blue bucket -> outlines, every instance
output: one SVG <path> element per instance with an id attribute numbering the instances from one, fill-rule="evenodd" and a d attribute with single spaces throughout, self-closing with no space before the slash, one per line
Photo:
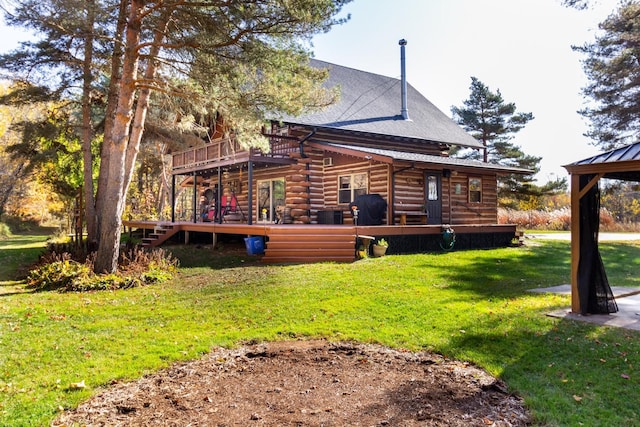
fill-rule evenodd
<path id="1" fill-rule="evenodd" d="M 259 237 L 248 237 L 244 239 L 248 255 L 259 255 L 264 254 L 264 241 L 263 237 L 257 236 Z"/>

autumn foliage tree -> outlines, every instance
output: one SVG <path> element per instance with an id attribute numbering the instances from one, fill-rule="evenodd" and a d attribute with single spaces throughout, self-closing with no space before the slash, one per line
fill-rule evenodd
<path id="1" fill-rule="evenodd" d="M 0 87 L 0 215 L 5 214 L 27 220 L 46 220 L 51 218 L 50 213 L 59 214 L 66 208 L 70 208 L 76 195 L 82 187 L 81 152 L 78 136 L 64 106 L 54 102 L 37 102 L 37 98 L 49 98 L 40 89 L 18 84 Z"/>
<path id="2" fill-rule="evenodd" d="M 21 133 L 15 126 L 20 122 L 39 116 L 39 111 L 34 111 L 35 109 L 17 105 L 12 106 L 0 105 L 0 216 L 5 214 L 8 202 L 13 195 L 21 189 L 28 177 L 28 158 L 16 156 L 11 154 L 9 148 L 13 145 L 20 142 L 21 138 Z M 0 86 L 0 98 L 9 95 L 14 88 L 4 84 Z"/>

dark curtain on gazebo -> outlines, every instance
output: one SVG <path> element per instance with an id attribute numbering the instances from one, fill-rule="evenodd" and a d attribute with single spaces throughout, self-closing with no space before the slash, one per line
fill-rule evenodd
<path id="1" fill-rule="evenodd" d="M 580 258 L 578 268 L 578 291 L 580 302 L 581 314 L 606 314 L 618 312 L 618 308 L 609 284 L 599 250 L 598 244 L 600 197 L 599 185 L 594 185 L 580 200 Z M 595 175 L 580 175 L 580 189 L 584 189 Z"/>

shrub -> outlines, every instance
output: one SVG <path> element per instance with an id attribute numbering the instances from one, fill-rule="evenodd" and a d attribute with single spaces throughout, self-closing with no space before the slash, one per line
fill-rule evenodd
<path id="1" fill-rule="evenodd" d="M 64 290 L 75 287 L 74 282 L 81 280 L 87 280 L 92 273 L 88 266 L 69 259 L 62 259 L 44 264 L 33 270 L 31 270 L 27 278 L 27 287 L 32 288 L 37 291 L 54 290 Z"/>
<path id="2" fill-rule="evenodd" d="M 4 240 L 12 236 L 12 234 L 10 228 L 7 224 L 3 223 L 0 223 L 0 240 Z"/>
<path id="3" fill-rule="evenodd" d="M 616 229 L 616 221 L 614 217 L 608 210 L 604 208 L 600 210 L 600 221 L 601 229 L 609 231 L 620 231 Z"/>
<path id="4" fill-rule="evenodd" d="M 520 211 L 511 209 L 500 208 L 498 211 L 498 222 L 502 224 L 514 224 L 521 228 L 543 230 L 560 230 L 565 231 L 570 230 L 571 224 L 571 212 L 570 208 L 562 208 L 549 211 L 537 210 Z M 640 227 L 637 223 L 621 223 L 617 222 L 612 214 L 607 209 L 602 208 L 600 212 L 600 231 L 638 231 Z"/>
<path id="5" fill-rule="evenodd" d="M 546 222 L 546 229 L 553 230 L 569 230 L 571 226 L 571 212 L 569 208 L 564 208 L 556 210 L 549 212 L 549 217 Z"/>
<path id="6" fill-rule="evenodd" d="M 169 253 L 161 249 L 156 249 L 149 251 L 139 248 L 135 248 L 122 252 L 119 257 L 118 271 L 113 274 L 94 274 L 93 269 L 95 253 L 90 254 L 81 260 L 84 251 L 72 245 L 58 243 L 49 245 L 49 251 L 42 255 L 36 267 L 31 270 L 27 279 L 27 286 L 37 291 L 56 290 L 63 292 L 75 292 L 124 289 L 163 282 L 172 278 L 177 269 L 178 261 Z M 68 248 L 71 252 L 63 251 Z"/>
<path id="7" fill-rule="evenodd" d="M 124 276 L 117 274 L 107 274 L 97 275 L 93 274 L 89 276 L 79 277 L 73 281 L 63 290 L 69 292 L 79 292 L 94 291 L 107 290 L 126 289 L 136 287 L 141 285 L 142 281 L 138 278 L 130 276 Z"/>
<path id="8" fill-rule="evenodd" d="M 118 264 L 120 270 L 130 272 L 140 272 L 147 271 L 151 269 L 156 269 L 165 270 L 172 273 L 176 271 L 179 261 L 168 252 L 161 248 L 155 248 L 151 250 L 146 250 L 136 247 L 120 253 Z"/>

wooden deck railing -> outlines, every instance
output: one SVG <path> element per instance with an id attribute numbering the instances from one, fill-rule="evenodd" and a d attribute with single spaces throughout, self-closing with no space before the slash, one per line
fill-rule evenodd
<path id="1" fill-rule="evenodd" d="M 213 167 L 218 163 L 236 158 L 244 158 L 248 157 L 253 159 L 266 158 L 288 158 L 289 154 L 299 151 L 298 141 L 288 137 L 269 136 L 270 151 L 266 153 L 257 148 L 246 149 L 232 139 L 222 139 L 203 146 L 193 148 L 172 154 L 172 167 L 174 172 L 184 170 L 204 169 L 208 167 Z"/>

